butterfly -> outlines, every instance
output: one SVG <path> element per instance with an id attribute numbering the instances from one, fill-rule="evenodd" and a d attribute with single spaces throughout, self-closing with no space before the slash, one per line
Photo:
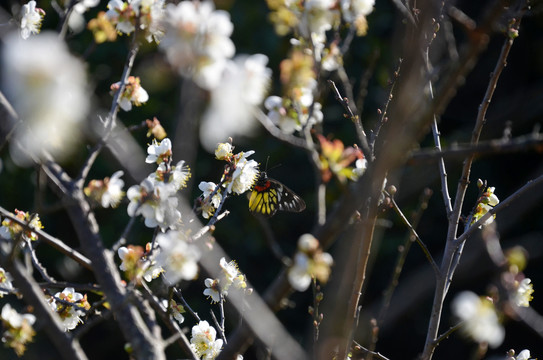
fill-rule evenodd
<path id="1" fill-rule="evenodd" d="M 252 189 L 249 201 L 249 210 L 254 214 L 261 214 L 267 217 L 271 217 L 279 210 L 293 212 L 302 212 L 306 207 L 305 201 L 287 187 L 278 181 L 267 177 L 267 172 L 261 171 Z"/>

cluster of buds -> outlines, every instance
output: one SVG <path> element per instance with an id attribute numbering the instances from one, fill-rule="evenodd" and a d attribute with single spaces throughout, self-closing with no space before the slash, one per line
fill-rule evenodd
<path id="1" fill-rule="evenodd" d="M 290 283 L 293 288 L 299 291 L 305 291 L 309 286 L 314 277 L 321 283 L 326 283 L 329 277 L 333 260 L 330 254 L 323 252 L 317 239 L 310 234 L 304 234 L 299 238 L 298 245 L 298 251 L 294 258 L 294 263 L 290 268 L 288 272 L 288 278 Z"/>

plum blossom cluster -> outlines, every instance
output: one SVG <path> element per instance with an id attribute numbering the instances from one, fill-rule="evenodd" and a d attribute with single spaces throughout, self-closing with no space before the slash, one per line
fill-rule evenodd
<path id="1" fill-rule="evenodd" d="M 26 39 L 32 34 L 38 34 L 40 31 L 43 19 L 45 15 L 45 10 L 36 7 L 36 1 L 32 0 L 23 6 L 20 22 L 20 33 L 22 38 Z"/>
<path id="2" fill-rule="evenodd" d="M 192 79 L 201 87 L 205 89 L 211 89 L 218 85 L 222 72 L 226 66 L 227 60 L 233 57 L 235 53 L 235 47 L 230 37 L 233 31 L 233 25 L 227 12 L 215 9 L 213 2 L 207 1 L 181 1 L 178 5 L 168 4 L 166 8 L 167 15 L 165 19 L 166 27 L 166 33 L 160 45 L 160 49 L 165 52 L 167 58 L 171 65 L 175 67 L 181 75 Z"/>
<path id="3" fill-rule="evenodd" d="M 312 234 L 303 234 L 298 241 L 298 250 L 295 255 L 293 264 L 288 271 L 288 280 L 292 287 L 298 291 L 305 291 L 309 286 L 314 278 L 325 284 L 329 277 L 333 260 L 331 255 L 325 252 L 320 248 L 318 240 Z"/>
<path id="4" fill-rule="evenodd" d="M 121 263 L 119 269 L 125 272 L 126 277 L 137 284 L 140 283 L 142 278 L 147 282 L 149 282 L 158 277 L 163 271 L 163 269 L 155 264 L 157 263 L 148 259 L 148 254 L 150 250 L 150 244 L 148 244 L 146 253 L 142 246 L 129 245 L 126 247 L 120 247 L 118 250 L 118 255 L 121 260 Z"/>
<path id="5" fill-rule="evenodd" d="M 52 310 L 58 314 L 64 327 L 64 331 L 69 331 L 75 329 L 78 324 L 82 322 L 81 316 L 84 316 L 86 311 L 90 309 L 90 305 L 87 300 L 87 296 L 75 291 L 74 288 L 69 287 L 60 292 L 58 292 L 48 300 Z"/>
<path id="6" fill-rule="evenodd" d="M 206 288 L 203 293 L 214 303 L 220 302 L 223 298 L 227 296 L 229 288 L 232 286 L 236 289 L 247 289 L 246 276 L 239 271 L 237 264 L 234 260 L 227 262 L 223 256 L 220 260 L 221 275 L 220 278 L 214 279 L 209 278 L 205 279 L 205 284 Z"/>
<path id="7" fill-rule="evenodd" d="M 483 193 L 478 200 L 475 209 L 471 218 L 470 224 L 472 225 L 474 224 L 491 210 L 495 206 L 499 204 L 499 199 L 494 193 L 496 187 L 486 187 Z M 482 225 L 487 225 L 492 224 L 495 218 L 495 215 L 491 215 Z M 483 182 L 479 179 L 478 184 L 481 189 Z"/>
<path id="8" fill-rule="evenodd" d="M 10 304 L 5 304 L 0 315 L 4 329 L 1 340 L 7 346 L 13 349 L 18 356 L 22 356 L 26 349 L 26 344 L 32 341 L 35 334 L 33 327 L 32 327 L 36 320 L 35 316 L 31 314 L 21 314 L 12 308 Z"/>
<path id="9" fill-rule="evenodd" d="M 522 307 L 530 307 L 530 302 L 533 298 L 532 294 L 534 293 L 533 285 L 530 278 L 525 278 L 520 281 L 515 281 L 516 289 L 514 296 L 514 301 L 517 306 Z"/>
<path id="10" fill-rule="evenodd" d="M 247 158 L 255 153 L 253 151 L 241 152 L 233 154 L 234 147 L 229 143 L 219 143 L 215 151 L 215 156 L 217 160 L 227 161 L 219 185 L 212 182 L 200 182 L 199 189 L 203 192 L 199 200 L 199 208 L 204 218 L 210 218 L 221 205 L 226 196 L 233 193 L 239 195 L 251 189 L 258 175 L 258 163 L 254 160 Z"/>
<path id="11" fill-rule="evenodd" d="M 123 190 L 124 182 L 121 178 L 123 171 L 116 171 L 111 177 L 107 177 L 102 180 L 91 180 L 88 185 L 84 190 L 85 195 L 105 208 L 109 207 L 116 208 L 119 204 L 125 194 Z"/>
<path id="12" fill-rule="evenodd" d="M 66 44 L 55 32 L 44 32 L 39 35 L 23 40 L 16 34 L 10 34 L 3 38 L 2 65 L 2 85 L 8 99 L 13 105 L 22 123 L 12 127 L 15 129 L 10 146 L 10 156 L 19 166 L 28 166 L 51 155 L 58 162 L 67 159 L 75 145 L 79 145 L 80 127 L 86 117 L 90 103 L 85 65 L 79 59 L 71 55 Z"/>
<path id="13" fill-rule="evenodd" d="M 227 12 L 215 9 L 212 1 L 181 1 L 177 5 L 169 4 L 166 9 L 166 30 L 164 38 L 160 44 L 160 49 L 164 52 L 169 62 L 182 76 L 192 79 L 199 87 L 211 91 L 211 100 L 200 127 L 200 136 L 203 147 L 211 153 L 218 142 L 226 136 L 251 135 L 256 127 L 254 112 L 264 99 L 270 82 L 271 70 L 267 68 L 268 58 L 261 54 L 235 56 L 235 46 L 230 38 L 234 27 Z"/>
<path id="14" fill-rule="evenodd" d="M 108 10 L 105 14 L 100 13 L 97 18 L 102 20 L 93 24 L 93 30 L 95 33 L 95 39 L 105 40 L 109 37 L 96 37 L 97 33 L 104 31 L 108 32 L 108 25 L 104 24 L 104 20 L 108 21 L 111 27 L 113 25 L 118 33 L 128 35 L 135 31 L 137 25 L 139 30 L 143 32 L 148 42 L 154 41 L 158 44 L 164 33 L 162 23 L 164 15 L 164 0 L 130 0 L 126 1 L 116 0 L 110 0 L 107 6 Z"/>
<path id="15" fill-rule="evenodd" d="M 29 241 L 36 241 L 38 238 L 38 234 L 31 230 L 8 218 L 6 218 L 2 221 L 0 229 L 0 237 L 6 240 L 17 241 L 20 237 L 24 242 Z M 27 222 L 30 228 L 39 229 L 43 229 L 43 226 L 41 222 L 38 214 L 31 214 L 28 212 L 22 211 L 15 209 L 15 214 L 16 218 L 22 221 Z"/>
<path id="16" fill-rule="evenodd" d="M 119 102 L 119 106 L 125 111 L 129 111 L 132 109 L 132 105 L 139 106 L 146 102 L 149 98 L 148 94 L 145 89 L 141 86 L 139 77 L 129 76 L 125 85 L 123 92 L 120 97 Z M 122 83 L 118 82 L 111 85 L 110 89 L 113 95 L 121 88 L 121 84 Z"/>
<path id="17" fill-rule="evenodd" d="M 457 295 L 452 303 L 452 310 L 455 316 L 464 322 L 462 326 L 463 333 L 478 343 L 488 344 L 491 348 L 496 348 L 503 342 L 505 335 L 505 331 L 499 320 L 493 301 L 487 297 L 480 297 L 474 293 L 469 291 L 464 291 Z"/>
<path id="18" fill-rule="evenodd" d="M 156 163 L 158 166 L 156 171 L 152 173 L 139 184 L 131 187 L 127 190 L 127 196 L 130 202 L 127 209 L 128 213 L 131 217 L 141 215 L 144 217 L 146 226 L 152 228 L 159 226 L 163 232 L 164 230 L 177 228 L 180 224 L 181 220 L 181 214 L 178 208 L 178 200 L 176 196 L 177 192 L 186 186 L 187 182 L 190 177 L 190 170 L 184 161 L 179 161 L 176 165 L 172 165 L 172 157 L 171 142 L 169 138 L 165 138 L 160 142 L 153 140 L 152 144 L 147 148 L 148 155 L 146 159 L 146 163 Z"/>
<path id="19" fill-rule="evenodd" d="M 311 128 L 316 124 L 323 122 L 323 116 L 320 103 L 315 101 L 314 96 L 317 86 L 317 77 L 314 67 L 314 58 L 298 47 L 291 52 L 290 57 L 282 61 L 280 68 L 281 72 L 280 77 L 284 93 L 283 97 L 273 95 L 267 98 L 263 104 L 268 111 L 268 116 L 273 123 L 285 134 L 291 134 L 301 131 L 307 127 Z"/>
<path id="20" fill-rule="evenodd" d="M 191 339 L 190 341 L 190 345 L 192 349 L 200 359 L 211 360 L 216 358 L 219 354 L 223 345 L 223 339 L 216 339 L 216 330 L 206 321 L 200 321 L 197 325 L 193 326 Z"/>

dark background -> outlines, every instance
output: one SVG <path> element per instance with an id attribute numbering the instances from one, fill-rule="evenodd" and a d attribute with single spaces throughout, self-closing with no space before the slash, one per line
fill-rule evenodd
<path id="1" fill-rule="evenodd" d="M 173 75 L 155 45 L 143 45 L 132 73 L 140 78 L 150 97 L 147 104 L 128 113 L 121 112 L 118 119 L 128 126 L 156 116 L 162 122 L 174 144 L 174 160 L 187 159 L 193 174 L 191 186 L 182 193 L 190 202 L 199 195 L 197 186 L 200 181 L 218 181 L 223 168 L 213 155 L 191 145 L 198 133 L 178 130 L 188 122 L 197 125 L 198 117 L 179 117 L 183 110 L 179 103 L 189 94 L 194 97 L 198 108 L 205 105 L 207 95 Z M 539 126 L 543 108 L 543 21 L 541 4 L 537 1 L 525 16 L 488 112 L 482 140 L 500 138 L 509 123 L 513 136 L 528 134 Z M 391 1 L 377 1 L 375 10 L 368 18 L 368 36 L 355 39 L 344 61 L 356 93 L 360 92 L 360 78 L 375 58 L 362 118 L 366 127 L 371 129 L 378 117 L 377 110 L 383 107 L 389 92 L 389 80 L 401 57 L 403 29 L 402 18 Z M 418 247 L 413 244 L 388 315 L 381 327 L 377 350 L 390 359 L 414 359 L 423 349 L 434 288 L 430 267 Z M 268 175 L 285 183 L 307 201 L 308 209 L 300 214 L 280 213 L 268 221 L 279 244 L 287 255 L 293 254 L 299 236 L 312 230 L 315 217 L 315 174 L 303 150 L 291 148 L 273 138 L 262 128 L 256 138 L 234 139 L 235 151 L 256 150 L 254 158 L 264 166 L 269 156 L 269 167 L 277 165 Z M 226 201 L 229 216 L 218 224 L 214 236 L 232 258 L 236 259 L 256 291 L 262 294 L 281 268 L 279 261 L 271 256 L 258 221 L 248 213 L 246 197 L 240 196 Z M 11 163 L 8 148 L 0 149 L 0 206 L 10 210 L 19 209 L 39 213 L 46 231 L 77 249 L 77 239 L 65 213 L 58 205 L 55 195 L 46 187 L 44 176 L 32 168 L 22 169 Z M 438 262 L 444 245 L 447 226 L 436 163 L 423 163 L 406 166 L 388 178 L 399 189 L 395 199 L 407 215 L 411 214 L 423 189 L 427 186 L 435 192 L 417 230 Z M 275 80 L 270 94 L 280 95 L 279 64 L 289 49 L 288 37 L 278 37 L 267 19 L 268 10 L 264 1 L 218 1 L 217 6 L 230 12 L 235 28 L 233 36 L 237 53 L 263 53 L 269 57 Z M 439 120 L 443 146 L 469 141 L 478 110 L 504 40 L 504 35 L 497 31 L 466 81 Z M 498 215 L 497 222 L 503 248 L 522 245 L 530 255 L 525 274 L 532 279 L 535 291 L 531 306 L 537 311 L 543 311 L 539 294 L 543 286 L 543 215 L 540 201 L 528 197 Z M 384 289 L 388 286 L 399 247 L 408 232 L 393 212 L 384 212 L 372 253 L 373 257 L 363 298 L 363 312 L 357 340 L 366 346 L 370 327 L 367 321 L 378 313 Z M 474 163 L 463 214 L 467 215 L 477 197 L 476 178 L 486 179 L 496 189 L 496 195 L 502 200 L 530 180 L 540 175 L 543 169 L 540 152 L 527 152 L 479 157 Z M 86 54 L 97 112 L 106 112 L 110 105 L 109 85 L 120 78 L 129 42 L 127 36 L 93 48 L 91 34 L 86 31 L 69 37 L 68 44 L 74 54 Z M 468 242 L 456 277 L 446 301 L 440 334 L 455 323 L 449 313 L 449 303 L 457 291 L 470 290 L 482 295 L 499 276 L 499 270 L 490 261 L 478 235 Z M 122 336 L 113 321 L 106 321 L 92 328 L 82 339 L 82 346 L 92 359 L 125 358 Z M 311 346 L 311 320 L 306 307 L 311 304 L 311 291 L 292 295 L 291 307 L 278 313 L 287 328 L 309 350 Z M 543 358 L 543 340 L 520 321 L 505 319 L 506 337 L 501 347 L 489 351 L 488 355 L 503 356 L 508 349 L 530 349 L 533 357 Z M 341 139 L 347 146 L 357 142 L 352 124 L 342 116 L 342 109 L 325 89 L 322 98 L 324 115 L 323 133 Z M 38 247 L 38 256 L 54 278 L 84 283 L 94 281 L 88 271 L 71 271 L 62 256 L 44 245 Z M 128 220 L 125 202 L 117 209 L 95 209 L 104 241 L 109 245 L 116 241 Z M 454 333 L 436 349 L 435 359 L 470 359 L 477 346 Z M 25 358 L 53 359 L 59 356 L 38 327 L 35 343 L 29 345 Z M 208 318 L 208 306 L 201 293 L 205 276 L 201 275 L 198 281 L 186 285 L 185 293 L 197 311 Z M 103 152 L 89 178 L 109 176 L 123 166 L 108 152 Z M 465 1 L 452 2 L 476 21 L 480 20 L 491 1 Z M 454 198 L 462 164 L 461 159 L 446 161 L 451 194 Z M 142 245 L 150 239 L 153 232 L 138 222 L 129 242 Z M 43 30 L 55 28 L 59 19 L 47 1 L 37 2 L 47 12 Z M 65 166 L 72 174 L 76 173 L 86 157 L 87 149 L 82 147 Z M 339 196 L 342 187 L 333 180 L 328 186 L 327 199 L 330 206 Z M 142 130 L 133 134 L 144 150 L 149 141 Z M 466 34 L 453 22 L 454 33 L 459 43 L 466 41 Z M 347 300 L 335 298 L 324 290 L 325 300 L 344 306 Z M 103 2 L 86 14 L 88 20 L 107 5 Z M 0 348 L 0 358 L 15 358 L 13 351 Z M 0 121 L 0 135 L 4 137 L 9 126 L 3 117 Z M 126 188 L 142 179 L 125 176 Z M 428 135 L 420 146 L 432 148 L 432 139 Z M 439 58 L 437 65 L 446 66 L 455 60 Z M 2 7 L 8 14 L 15 2 L 6 2 Z M 178 358 L 184 355 L 170 349 L 170 358 Z M 15 299 L 9 295 L 0 301 L 14 303 Z M 194 321 L 187 315 L 185 325 L 190 328 Z M 250 350 L 245 359 L 256 357 L 256 351 Z M 237 323 L 237 319 L 231 318 L 228 327 Z M 89 116 L 89 123 L 97 120 Z"/>

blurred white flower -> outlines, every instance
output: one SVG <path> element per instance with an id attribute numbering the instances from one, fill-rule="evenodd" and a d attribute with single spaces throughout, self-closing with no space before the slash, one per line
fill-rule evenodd
<path id="1" fill-rule="evenodd" d="M 104 181 L 106 189 L 101 198 L 101 204 L 104 208 L 109 207 L 116 208 L 124 195 L 123 189 L 124 185 L 124 181 L 120 178 L 125 173 L 122 171 L 116 171 L 111 177 L 108 181 Z"/>
<path id="2" fill-rule="evenodd" d="M 289 282 L 294 289 L 298 291 L 305 291 L 309 286 L 314 277 L 324 284 L 328 280 L 333 262 L 332 256 L 321 249 L 318 241 L 312 234 L 303 234 L 298 241 L 298 251 L 295 255 L 293 264 L 288 271 L 288 278 Z"/>
<path id="3" fill-rule="evenodd" d="M 238 56 L 232 61 L 228 61 L 227 65 L 218 84 L 212 91 L 210 104 L 203 118 L 200 128 L 200 138 L 203 147 L 211 153 L 215 151 L 217 144 L 226 137 L 251 136 L 257 128 L 257 122 L 254 115 L 255 110 L 262 102 L 267 92 L 271 77 L 271 70 L 266 67 L 268 59 L 265 55 L 257 54 L 249 56 Z"/>
<path id="4" fill-rule="evenodd" d="M 36 1 L 32 0 L 23 6 L 22 10 L 23 12 L 21 18 L 20 26 L 21 30 L 21 38 L 26 39 L 32 34 L 39 34 L 45 12 L 42 8 L 36 8 Z"/>
<path id="5" fill-rule="evenodd" d="M 360 16 L 366 16 L 370 14 L 373 10 L 375 4 L 375 0 L 341 0 L 341 6 L 343 17 L 347 22 L 352 22 L 356 20 Z"/>
<path id="6" fill-rule="evenodd" d="M 526 350 L 522 350 L 516 358 L 515 360 L 529 360 L 531 356 L 531 354 L 529 350 L 525 349 Z"/>
<path id="7" fill-rule="evenodd" d="M 181 232 L 175 231 L 170 231 L 158 234 L 156 239 L 161 251 L 156 258 L 156 264 L 164 269 L 164 279 L 172 286 L 176 284 L 181 280 L 191 280 L 195 278 L 198 271 L 198 267 L 197 263 L 201 256 L 200 252 L 194 245 L 188 244 L 185 240 L 185 236 Z"/>
<path id="8" fill-rule="evenodd" d="M 456 296 L 452 303 L 452 311 L 460 320 L 464 321 L 463 329 L 464 333 L 470 337 L 475 341 L 479 343 L 487 343 L 490 347 L 495 348 L 499 346 L 503 341 L 505 334 L 504 329 L 500 323 L 494 305 L 489 299 L 480 297 L 474 293 L 469 291 L 464 291 Z"/>
<path id="9" fill-rule="evenodd" d="M 75 4 L 68 20 L 68 24 L 70 29 L 76 33 L 78 33 L 84 30 L 86 26 L 86 22 L 83 14 L 89 9 L 97 6 L 100 2 L 100 0 L 81 0 Z M 65 6 L 69 6 L 71 1 L 72 0 L 64 0 Z"/>
<path id="10" fill-rule="evenodd" d="M 83 63 L 70 54 L 66 45 L 56 33 L 45 32 L 38 36 L 23 40 L 18 36 L 13 34 L 6 36 L 2 53 L 2 86 L 22 121 L 15 128 L 14 135 L 10 143 L 10 154 L 17 164 L 27 166 L 34 160 L 41 160 L 44 150 L 60 161 L 69 156 L 72 147 L 79 144 L 79 125 L 86 116 L 89 106 L 90 92 L 87 91 L 87 80 Z"/>
<path id="11" fill-rule="evenodd" d="M 0 268 L 0 298 L 1 298 L 5 295 L 7 295 L 12 292 L 14 288 L 12 283 L 12 279 L 11 275 L 2 268 Z"/>
<path id="12" fill-rule="evenodd" d="M 191 78 L 201 87 L 205 89 L 212 89 L 218 84 L 227 59 L 231 58 L 235 52 L 235 48 L 230 36 L 233 31 L 233 25 L 227 12 L 215 9 L 213 2 L 209 1 L 181 1 L 178 5 L 170 4 L 166 7 L 166 33 L 160 44 L 160 48 L 165 52 L 169 62 L 183 76 Z"/>
<path id="13" fill-rule="evenodd" d="M 7 303 L 2 309 L 0 317 L 12 327 L 15 328 L 20 328 L 24 320 L 30 324 L 28 325 L 32 325 L 36 322 L 36 317 L 31 314 L 27 314 L 21 315 Z"/>

